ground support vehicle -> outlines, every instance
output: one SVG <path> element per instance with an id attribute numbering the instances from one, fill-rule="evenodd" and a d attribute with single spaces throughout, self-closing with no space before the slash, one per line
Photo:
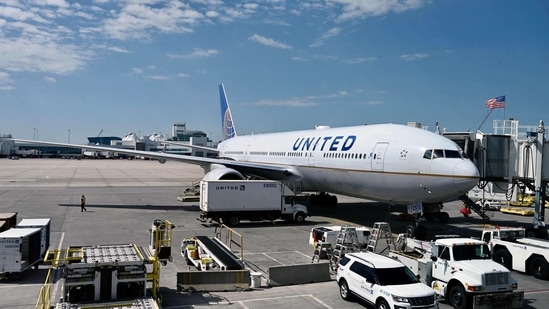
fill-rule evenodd
<path id="1" fill-rule="evenodd" d="M 160 294 L 160 266 L 172 260 L 171 254 L 172 230 L 175 226 L 167 220 L 155 219 L 151 225 L 148 249 L 134 244 L 117 244 L 105 245 L 73 246 L 63 249 L 48 250 L 44 262 L 52 264 L 38 298 L 36 308 L 46 309 L 83 308 L 108 309 L 159 309 L 162 298 Z M 57 304 L 51 304 L 52 287 L 60 281 L 62 294 Z M 63 272 L 59 279 L 55 274 L 55 271 Z"/>
<path id="2" fill-rule="evenodd" d="M 181 245 L 181 254 L 186 260 L 188 265 L 193 265 L 199 270 L 205 271 L 212 270 L 240 270 L 244 268 L 242 262 L 227 248 L 216 238 L 212 238 L 205 236 L 194 236 L 196 237 L 183 239 Z"/>
<path id="3" fill-rule="evenodd" d="M 419 275 L 422 281 L 433 288 L 439 297 L 444 299 L 456 309 L 475 308 L 523 308 L 524 291 L 517 291 L 518 286 L 517 282 L 506 268 L 491 260 L 488 246 L 484 241 L 466 238 L 444 238 L 431 242 L 427 242 L 418 240 L 402 241 L 403 234 L 397 242 L 399 250 L 393 250 L 389 252 L 389 256 L 400 261 L 411 269 L 414 274 Z"/>
<path id="4" fill-rule="evenodd" d="M 482 230 L 482 240 L 488 243 L 494 261 L 500 263 L 508 269 L 523 272 L 531 275 L 538 279 L 549 280 L 549 241 L 536 238 L 525 238 L 526 232 L 525 228 L 497 227 Z"/>
<path id="5" fill-rule="evenodd" d="M 201 214 L 198 219 L 205 222 L 209 219 L 222 223 L 228 226 L 237 226 L 241 220 L 247 220 L 254 221 L 283 219 L 303 223 L 309 214 L 306 206 L 295 203 L 296 195 L 291 189 L 281 182 L 269 180 L 202 180 L 200 183 L 200 206 Z"/>
<path id="6" fill-rule="evenodd" d="M 41 239 L 40 248 L 40 255 L 43 259 L 50 245 L 50 232 L 51 218 L 34 218 L 30 219 L 26 218 L 20 221 L 16 226 L 16 228 L 40 228 Z"/>
<path id="7" fill-rule="evenodd" d="M 426 309 L 435 309 L 439 307 L 437 298 L 434 290 L 425 284 L 419 281 L 415 274 L 399 261 L 373 252 L 355 252 L 353 253 L 347 253 L 339 262 L 337 270 L 337 281 L 340 291 L 340 296 L 345 300 L 350 300 L 352 296 L 356 296 L 378 309 L 398 308 L 403 309 L 419 308 Z"/>
<path id="8" fill-rule="evenodd" d="M 17 213 L 0 213 L 0 232 L 6 231 L 7 230 L 15 226 L 17 222 Z"/>
<path id="9" fill-rule="evenodd" d="M 42 261 L 41 250 L 41 228 L 28 228 L 22 229 L 16 228 L 12 228 L 8 230 L 0 233 L 0 274 L 4 276 L 15 276 L 34 266 L 36 267 Z"/>
<path id="10" fill-rule="evenodd" d="M 316 248 L 317 243 L 330 244 L 332 248 L 334 248 L 337 240 L 342 228 L 339 224 L 335 226 L 319 227 L 315 227 L 311 228 L 309 240 L 310 245 Z M 352 226 L 356 232 L 357 238 L 358 243 L 361 248 L 366 248 L 368 243 L 371 232 L 369 228 L 362 226 Z"/>

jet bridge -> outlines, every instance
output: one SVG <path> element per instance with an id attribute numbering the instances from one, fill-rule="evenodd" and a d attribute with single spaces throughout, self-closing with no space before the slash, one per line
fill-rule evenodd
<path id="1" fill-rule="evenodd" d="M 529 194 L 534 196 L 534 213 L 533 226 L 527 230 L 527 235 L 547 238 L 547 231 L 544 220 L 545 210 L 544 206 L 547 200 L 546 192 L 549 181 L 549 143 L 546 129 L 542 120 L 537 126 L 521 126 L 517 120 L 511 119 L 509 120 L 494 120 L 494 134 L 480 132 L 450 133 L 444 133 L 445 136 L 451 139 L 461 146 L 465 153 L 476 165 L 480 172 L 480 180 L 478 185 L 465 196 L 460 197 L 467 207 L 476 212 L 485 219 L 489 220 L 491 210 L 475 203 L 472 199 L 481 200 L 495 200 L 513 203 L 519 202 L 523 196 Z"/>

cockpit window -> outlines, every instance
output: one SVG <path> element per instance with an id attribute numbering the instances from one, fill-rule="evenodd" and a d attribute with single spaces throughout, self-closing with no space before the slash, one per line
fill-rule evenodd
<path id="1" fill-rule="evenodd" d="M 434 150 L 433 159 L 439 158 L 443 158 L 444 156 L 444 150 L 440 149 L 436 149 Z"/>
<path id="2" fill-rule="evenodd" d="M 457 150 L 437 149 L 429 149 L 425 151 L 423 158 L 427 159 L 446 158 L 455 158 L 462 159 L 463 157 L 462 153 L 461 152 Z"/>
<path id="3" fill-rule="evenodd" d="M 462 158 L 462 156 L 460 152 L 456 150 L 445 150 L 445 157 L 448 158 Z"/>

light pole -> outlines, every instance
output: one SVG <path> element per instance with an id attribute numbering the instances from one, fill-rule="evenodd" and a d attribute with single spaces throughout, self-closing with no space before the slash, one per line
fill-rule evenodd
<path id="1" fill-rule="evenodd" d="M 38 130 L 37 128 L 33 128 L 33 140 L 36 140 L 38 137 Z"/>
<path id="2" fill-rule="evenodd" d="M 71 129 L 68 129 L 68 142 L 70 145 L 70 141 Z"/>

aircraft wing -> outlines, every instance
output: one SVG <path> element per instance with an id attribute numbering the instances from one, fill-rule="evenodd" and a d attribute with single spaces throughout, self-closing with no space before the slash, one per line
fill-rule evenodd
<path id="1" fill-rule="evenodd" d="M 161 144 L 165 145 L 165 144 L 182 146 L 190 148 L 193 148 L 208 151 L 219 153 L 218 149 L 210 147 L 205 146 L 201 146 L 189 144 L 182 143 L 178 142 L 170 141 L 162 141 Z"/>
<path id="2" fill-rule="evenodd" d="M 11 140 L 18 142 L 52 146 L 74 148 L 86 150 L 107 151 L 107 152 L 120 153 L 157 159 L 161 164 L 168 160 L 197 165 L 202 166 L 206 171 L 211 164 L 222 165 L 228 168 L 231 168 L 243 174 L 260 178 L 278 180 L 283 180 L 291 177 L 301 176 L 294 168 L 278 165 L 263 164 L 259 163 L 236 161 L 227 159 L 211 158 L 156 152 L 127 149 L 104 146 L 83 145 L 40 141 L 16 139 Z"/>

